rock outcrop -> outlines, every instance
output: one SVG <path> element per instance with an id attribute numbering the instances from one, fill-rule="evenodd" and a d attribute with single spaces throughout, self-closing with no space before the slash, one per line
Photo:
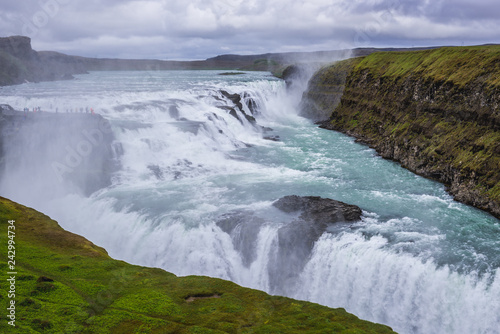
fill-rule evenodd
<path id="1" fill-rule="evenodd" d="M 274 129 L 259 125 L 255 117 L 253 117 L 259 114 L 259 109 L 256 101 L 251 96 L 251 95 L 245 92 L 241 94 L 236 93 L 232 94 L 224 90 L 220 90 L 221 96 L 215 96 L 215 100 L 229 102 L 229 106 L 228 104 L 219 105 L 218 108 L 226 111 L 230 115 L 236 119 L 243 125 L 247 122 L 258 130 L 262 132 L 262 138 L 271 141 L 280 141 L 280 137 L 271 133 Z M 218 117 L 215 114 L 214 117 Z"/>
<path id="2" fill-rule="evenodd" d="M 15 57 L 22 59 L 32 59 L 37 57 L 37 53 L 31 48 L 31 38 L 24 36 L 12 36 L 10 37 L 0 38 L 0 50 Z"/>
<path id="3" fill-rule="evenodd" d="M 294 196 L 286 196 L 273 203 L 273 206 L 286 213 L 298 214 L 298 217 L 289 222 L 278 230 L 278 248 L 275 256 L 270 259 L 269 271 L 270 275 L 270 284 L 275 286 L 276 291 L 281 291 L 282 286 L 293 287 L 293 283 L 302 271 L 309 258 L 315 243 L 332 223 L 351 223 L 360 220 L 362 212 L 359 207 L 341 202 L 331 199 L 312 196 L 307 196 L 303 197 L 292 195 Z"/>
<path id="4" fill-rule="evenodd" d="M 328 121 L 322 123 L 322 127 L 344 132 L 375 148 L 382 157 L 395 160 L 413 172 L 439 181 L 447 185 L 450 192 L 457 200 L 481 208 L 500 218 L 500 46 L 446 48 L 415 52 L 375 53 L 363 58 L 352 59 L 319 71 L 311 81 L 310 89 L 304 96 L 305 106 L 317 113 L 330 114 Z"/>
<path id="5" fill-rule="evenodd" d="M 241 122 L 243 122 L 241 118 L 239 117 L 238 113 L 240 113 L 242 117 L 248 121 L 250 123 L 254 125 L 256 124 L 256 119 L 252 116 L 247 114 L 243 106 L 243 100 L 241 95 L 236 93 L 235 94 L 231 94 L 224 90 L 220 90 L 221 95 L 223 96 L 233 103 L 234 105 L 238 110 L 238 112 L 235 108 L 228 106 L 222 106 L 221 108 L 229 111 L 229 114 L 237 119 Z"/>
<path id="6" fill-rule="evenodd" d="M 282 211 L 287 213 L 300 212 L 300 218 L 314 225 L 323 226 L 327 224 L 339 222 L 350 222 L 360 220 L 362 211 L 359 207 L 331 199 L 318 197 L 319 196 L 300 196 L 293 195 L 289 196 L 286 196 L 273 203 L 274 206 Z"/>
<path id="7" fill-rule="evenodd" d="M 54 52 L 36 52 L 31 47 L 31 39 L 24 36 L 11 36 L 13 37 L 0 38 L 0 86 L 24 83 L 25 82 L 34 82 L 72 79 L 74 74 L 86 73 L 85 66 L 81 63 L 73 61 L 73 57 Z"/>
<path id="8" fill-rule="evenodd" d="M 270 258 L 268 266 L 270 288 L 273 293 L 284 294 L 293 290 L 297 277 L 302 271 L 310 255 L 315 243 L 331 224 L 340 223 L 352 223 L 361 219 L 362 210 L 358 207 L 331 199 L 312 196 L 297 196 L 293 195 L 284 197 L 274 202 L 273 206 L 284 213 L 289 214 L 288 219 L 278 229 L 277 247 Z M 249 266 L 256 258 L 257 239 L 262 226 L 269 223 L 265 217 L 261 217 L 250 211 L 234 211 L 226 214 L 217 220 L 217 224 L 220 228 L 231 236 L 235 248 L 242 256 L 244 265 Z"/>

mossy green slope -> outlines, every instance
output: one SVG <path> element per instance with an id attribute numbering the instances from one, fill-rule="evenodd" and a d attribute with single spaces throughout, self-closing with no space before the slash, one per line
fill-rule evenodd
<path id="1" fill-rule="evenodd" d="M 96 246 L 84 238 L 63 230 L 57 223 L 41 213 L 0 197 L 0 242 L 2 246 L 0 268 L 2 274 L 0 286 L 1 293 L 0 333 L 7 333 L 337 333 L 394 333 L 386 326 L 363 321 L 341 309 L 332 309 L 315 304 L 282 297 L 270 296 L 263 292 L 241 287 L 231 282 L 213 278 L 193 276 L 181 278 L 159 269 L 136 266 L 110 258 L 104 249 Z M 15 220 L 15 268 L 17 273 L 15 286 L 16 328 L 9 326 L 6 309 L 11 300 L 7 294 L 9 287 L 7 274 L 10 270 L 7 264 L 8 220 Z"/>
<path id="2" fill-rule="evenodd" d="M 475 47 L 451 47 L 415 52 L 380 52 L 344 63 L 350 67 L 345 82 L 345 87 L 340 104 L 336 106 L 329 105 L 328 94 L 316 87 L 319 94 L 309 94 L 315 107 L 331 114 L 329 122 L 325 123 L 324 127 L 341 131 L 354 136 L 373 147 L 384 157 L 401 162 L 403 166 L 419 174 L 445 183 L 456 199 L 487 211 L 500 218 L 500 46 L 479 46 Z M 330 80 L 337 71 L 333 67 L 314 78 L 319 85 Z"/>
<path id="3" fill-rule="evenodd" d="M 490 46 L 460 47 L 446 47 L 430 50 L 407 52 L 384 52 L 374 53 L 367 57 L 361 58 L 353 70 L 357 71 L 368 69 L 372 75 L 385 77 L 397 81 L 409 75 L 417 75 L 424 78 L 428 78 L 438 82 L 448 82 L 454 85 L 463 87 L 478 80 L 482 81 L 486 87 L 494 87 L 500 85 L 500 79 L 497 74 L 500 70 L 499 54 L 500 52 L 500 45 L 494 45 Z"/>

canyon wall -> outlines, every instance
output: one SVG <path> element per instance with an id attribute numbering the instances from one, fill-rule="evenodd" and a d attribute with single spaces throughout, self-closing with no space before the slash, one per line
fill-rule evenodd
<path id="1" fill-rule="evenodd" d="M 400 162 L 402 166 L 418 174 L 444 183 L 455 199 L 489 212 L 500 218 L 500 46 L 491 45 L 472 47 L 453 47 L 411 52 L 381 52 L 340 62 L 320 70 L 313 77 L 303 98 L 303 114 L 325 119 L 320 125 L 325 128 L 343 132 L 374 148 L 383 157 Z"/>

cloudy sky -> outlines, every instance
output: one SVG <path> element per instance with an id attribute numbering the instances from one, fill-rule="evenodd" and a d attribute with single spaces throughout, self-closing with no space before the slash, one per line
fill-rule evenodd
<path id="1" fill-rule="evenodd" d="M 221 54 L 253 54 L 277 52 L 330 50 L 368 46 L 383 47 L 402 47 L 440 45 L 468 45 L 500 42 L 500 1 L 496 0 L 135 0 L 2 0 L 0 7 L 0 36 L 26 35 L 32 38 L 32 45 L 35 50 L 52 50 L 75 55 L 98 57 L 175 59 L 203 59 Z"/>

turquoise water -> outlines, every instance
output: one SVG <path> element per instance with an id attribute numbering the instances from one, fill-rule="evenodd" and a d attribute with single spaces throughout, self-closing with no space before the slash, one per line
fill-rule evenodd
<path id="1" fill-rule="evenodd" d="M 342 134 L 318 128 L 309 121 L 298 116 L 296 105 L 301 92 L 286 92 L 284 83 L 263 72 L 250 72 L 241 76 L 219 76 L 215 70 L 174 72 L 95 72 L 73 81 L 29 84 L 3 88 L 0 92 L 3 101 L 19 109 L 36 106 L 48 110 L 92 107 L 111 121 L 117 141 L 123 149 L 120 171 L 113 176 L 113 184 L 87 198 L 72 189 L 53 199 L 31 189 L 51 188 L 50 179 L 40 181 L 38 187 L 10 187 L 0 182 L 1 194 L 34 207 L 58 220 L 64 228 L 83 235 L 108 250 L 113 257 L 143 265 L 160 267 L 179 275 L 202 274 L 228 279 L 243 285 L 335 307 L 342 307 L 362 318 L 387 324 L 400 333 L 500 333 L 500 221 L 485 213 L 454 201 L 441 184 L 416 176 L 395 163 L 381 159 L 373 150 Z M 270 269 L 276 255 L 279 229 L 294 219 L 273 209 L 272 202 L 283 196 L 292 194 L 328 197 L 360 206 L 364 213 L 361 222 L 333 226 L 316 242 L 305 264 L 291 278 L 276 285 Z M 261 219 L 262 224 L 243 229 L 238 238 L 249 241 L 244 246 L 252 252 L 251 261 L 246 261 L 233 236 L 223 232 L 216 223 L 221 216 L 234 212 L 250 212 Z M 235 105 L 221 94 L 220 89 L 245 96 L 245 112 L 249 114 L 250 100 L 256 105 L 255 117 L 258 124 L 273 129 L 266 132 L 228 114 L 227 108 Z M 22 183 L 24 170 L 18 167 L 2 177 Z M 264 139 L 266 135 L 279 136 L 279 142 Z M 178 118 L 168 112 L 173 105 L 179 112 Z M 292 258 L 282 265 L 294 265 Z"/>

